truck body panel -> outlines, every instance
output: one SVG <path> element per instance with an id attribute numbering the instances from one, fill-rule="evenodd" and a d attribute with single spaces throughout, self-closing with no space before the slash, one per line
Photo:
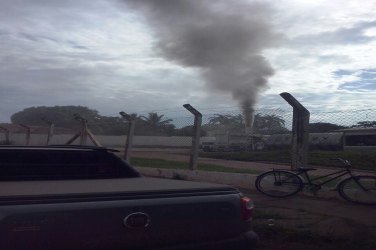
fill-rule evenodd
<path id="1" fill-rule="evenodd" d="M 106 155 L 112 153 L 99 149 L 85 150 L 77 154 L 76 149 L 71 151 L 64 149 L 65 153 L 55 148 L 49 151 L 47 149 L 20 148 L 14 150 L 10 149 L 0 152 L 0 156 L 16 155 L 20 157 L 25 153 L 25 158 L 0 162 L 0 249 L 160 249 L 197 249 L 201 247 L 205 249 L 215 245 L 215 249 L 228 249 L 232 245 L 234 249 L 249 248 L 257 239 L 250 227 L 250 220 L 242 218 L 241 193 L 235 188 L 223 185 L 176 180 L 142 177 L 133 171 L 130 166 L 115 157 Z M 85 154 L 90 158 L 94 154 L 102 154 L 112 165 L 107 172 L 98 167 L 98 157 L 94 156 L 95 161 L 91 162 L 86 159 Z M 55 162 L 51 163 L 54 153 L 60 157 L 66 154 L 69 161 Z M 45 160 L 32 156 L 32 153 L 42 156 L 49 154 L 49 159 Z M 53 170 L 55 166 L 62 175 L 56 175 Z M 104 161 L 99 161 L 99 166 L 108 166 Z M 17 180 L 17 171 L 27 169 L 18 175 L 21 179 Z M 81 158 L 77 163 L 73 161 L 78 154 Z M 34 162 L 24 161 L 35 158 Z M 84 171 L 80 168 L 80 164 L 84 165 Z M 90 174 L 95 174 L 91 180 Z M 48 178 L 52 173 L 52 179 Z"/>

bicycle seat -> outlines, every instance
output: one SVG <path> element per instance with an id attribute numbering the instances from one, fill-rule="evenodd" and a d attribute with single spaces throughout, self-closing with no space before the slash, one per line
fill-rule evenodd
<path id="1" fill-rule="evenodd" d="M 298 170 L 305 171 L 309 171 L 316 170 L 316 168 L 302 167 L 298 167 Z"/>

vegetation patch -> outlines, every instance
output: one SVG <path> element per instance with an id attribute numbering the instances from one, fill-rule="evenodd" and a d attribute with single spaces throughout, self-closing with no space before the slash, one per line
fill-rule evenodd
<path id="1" fill-rule="evenodd" d="M 376 170 L 376 151 L 368 150 L 366 151 L 310 151 L 308 160 L 309 160 L 308 164 L 315 166 L 341 166 L 340 163 L 330 159 L 337 158 L 341 158 L 349 160 L 352 164 L 354 168 L 358 169 L 371 170 Z M 247 152 L 201 152 L 199 156 L 204 157 L 231 160 L 243 161 L 262 162 L 282 164 L 288 165 L 291 161 L 291 155 L 290 151 L 286 150 L 281 150 L 279 151 L 269 151 Z"/>
<path id="2" fill-rule="evenodd" d="M 352 164 L 354 168 L 359 169 L 372 170 L 376 170 L 376 150 L 366 150 L 362 151 L 360 150 L 358 151 L 314 151 L 310 152 L 309 159 L 309 165 L 332 166 L 341 166 L 338 161 L 334 161 L 329 159 L 337 158 L 341 158 L 349 160 Z"/>
<path id="3" fill-rule="evenodd" d="M 263 151 L 241 152 L 200 152 L 200 157 L 214 158 L 219 159 L 229 160 L 246 161 L 251 161 L 266 162 L 270 163 L 272 162 L 280 164 L 287 164 L 291 162 L 291 153 L 287 150 L 283 150 L 279 151 Z"/>
<path id="4" fill-rule="evenodd" d="M 184 162 L 172 161 L 168 160 L 158 159 L 140 158 L 135 157 L 131 158 L 131 164 L 135 166 L 142 167 L 160 168 L 167 169 L 184 169 L 188 170 L 189 168 L 189 164 Z M 258 171 L 246 169 L 232 168 L 224 167 L 219 165 L 211 164 L 198 164 L 198 170 L 210 171 L 219 172 L 237 173 L 258 174 L 262 172 Z"/>
<path id="5" fill-rule="evenodd" d="M 254 229 L 258 234 L 260 238 L 260 242 L 256 249 L 278 249 L 299 250 L 303 249 L 308 250 L 320 250 L 324 249 L 331 250 L 373 250 L 376 243 L 375 239 L 370 235 L 363 235 L 354 239 L 342 238 L 328 237 L 315 234 L 308 230 L 288 229 L 276 226 L 270 226 L 266 223 L 258 223 L 256 218 L 254 221 Z"/>

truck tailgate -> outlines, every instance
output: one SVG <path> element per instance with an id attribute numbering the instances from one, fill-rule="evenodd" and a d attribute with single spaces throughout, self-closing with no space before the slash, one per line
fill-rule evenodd
<path id="1" fill-rule="evenodd" d="M 0 249 L 6 249 L 17 248 L 22 249 L 71 248 L 79 246 L 83 248 L 102 248 L 121 247 L 127 249 L 135 247 L 162 247 L 168 245 L 175 245 L 235 237 L 245 231 L 246 225 L 239 214 L 239 194 L 236 189 L 221 185 L 141 177 L 143 178 L 95 180 L 43 181 L 2 182 L 0 185 Z"/>
<path id="2" fill-rule="evenodd" d="M 41 199 L 46 200 L 61 197 L 65 198 L 70 197 L 78 197 L 82 196 L 87 197 L 93 196 L 120 195 L 126 195 L 158 193 L 176 193 L 210 191 L 234 191 L 234 189 L 228 186 L 206 183 L 164 179 L 154 178 L 141 177 L 137 178 L 124 178 L 102 179 L 65 180 L 15 181 L 0 182 L 0 202 L 11 201 L 19 201 L 33 199 Z"/>

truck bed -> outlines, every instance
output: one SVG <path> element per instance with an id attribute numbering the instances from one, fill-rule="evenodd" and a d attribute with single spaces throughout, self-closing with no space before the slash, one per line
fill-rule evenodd
<path id="1" fill-rule="evenodd" d="M 0 243 L 1 249 L 57 249 L 71 249 L 77 246 L 81 249 L 92 248 L 106 249 L 117 246 L 122 246 L 126 249 L 132 249 L 136 246 L 144 248 L 191 243 L 199 244 L 214 240 L 218 240 L 218 236 L 225 240 L 235 238 L 245 232 L 248 224 L 242 222 L 237 211 L 239 205 L 239 193 L 233 188 L 219 185 L 184 181 L 140 177 L 130 179 L 43 181 L 4 182 L 0 184 L 0 234 L 9 240 Z M 133 228 L 128 228 L 124 223 L 128 216 L 138 215 L 150 217 L 150 225 Z"/>
<path id="2" fill-rule="evenodd" d="M 132 195 L 132 197 L 145 195 L 149 196 L 153 195 L 157 195 L 161 196 L 190 194 L 195 193 L 196 195 L 221 192 L 230 193 L 236 193 L 236 189 L 227 186 L 214 184 L 185 181 L 164 179 L 143 177 L 133 178 L 79 180 L 62 180 L 16 181 L 0 182 L 0 203 L 17 202 L 36 202 L 39 200 L 45 202 L 61 199 L 67 200 L 68 199 L 91 198 L 108 197 L 117 197 L 121 196 L 125 198 Z"/>
<path id="3" fill-rule="evenodd" d="M 253 207 L 250 199 L 244 197 L 237 189 L 224 185 L 176 180 L 142 177 L 133 168 L 106 149 L 102 148 L 56 146 L 41 147 L 0 147 L 0 249 L 55 249 L 190 249 L 209 249 L 207 245 L 213 245 L 213 249 L 248 249 L 256 239 L 250 227 L 251 212 Z"/>

